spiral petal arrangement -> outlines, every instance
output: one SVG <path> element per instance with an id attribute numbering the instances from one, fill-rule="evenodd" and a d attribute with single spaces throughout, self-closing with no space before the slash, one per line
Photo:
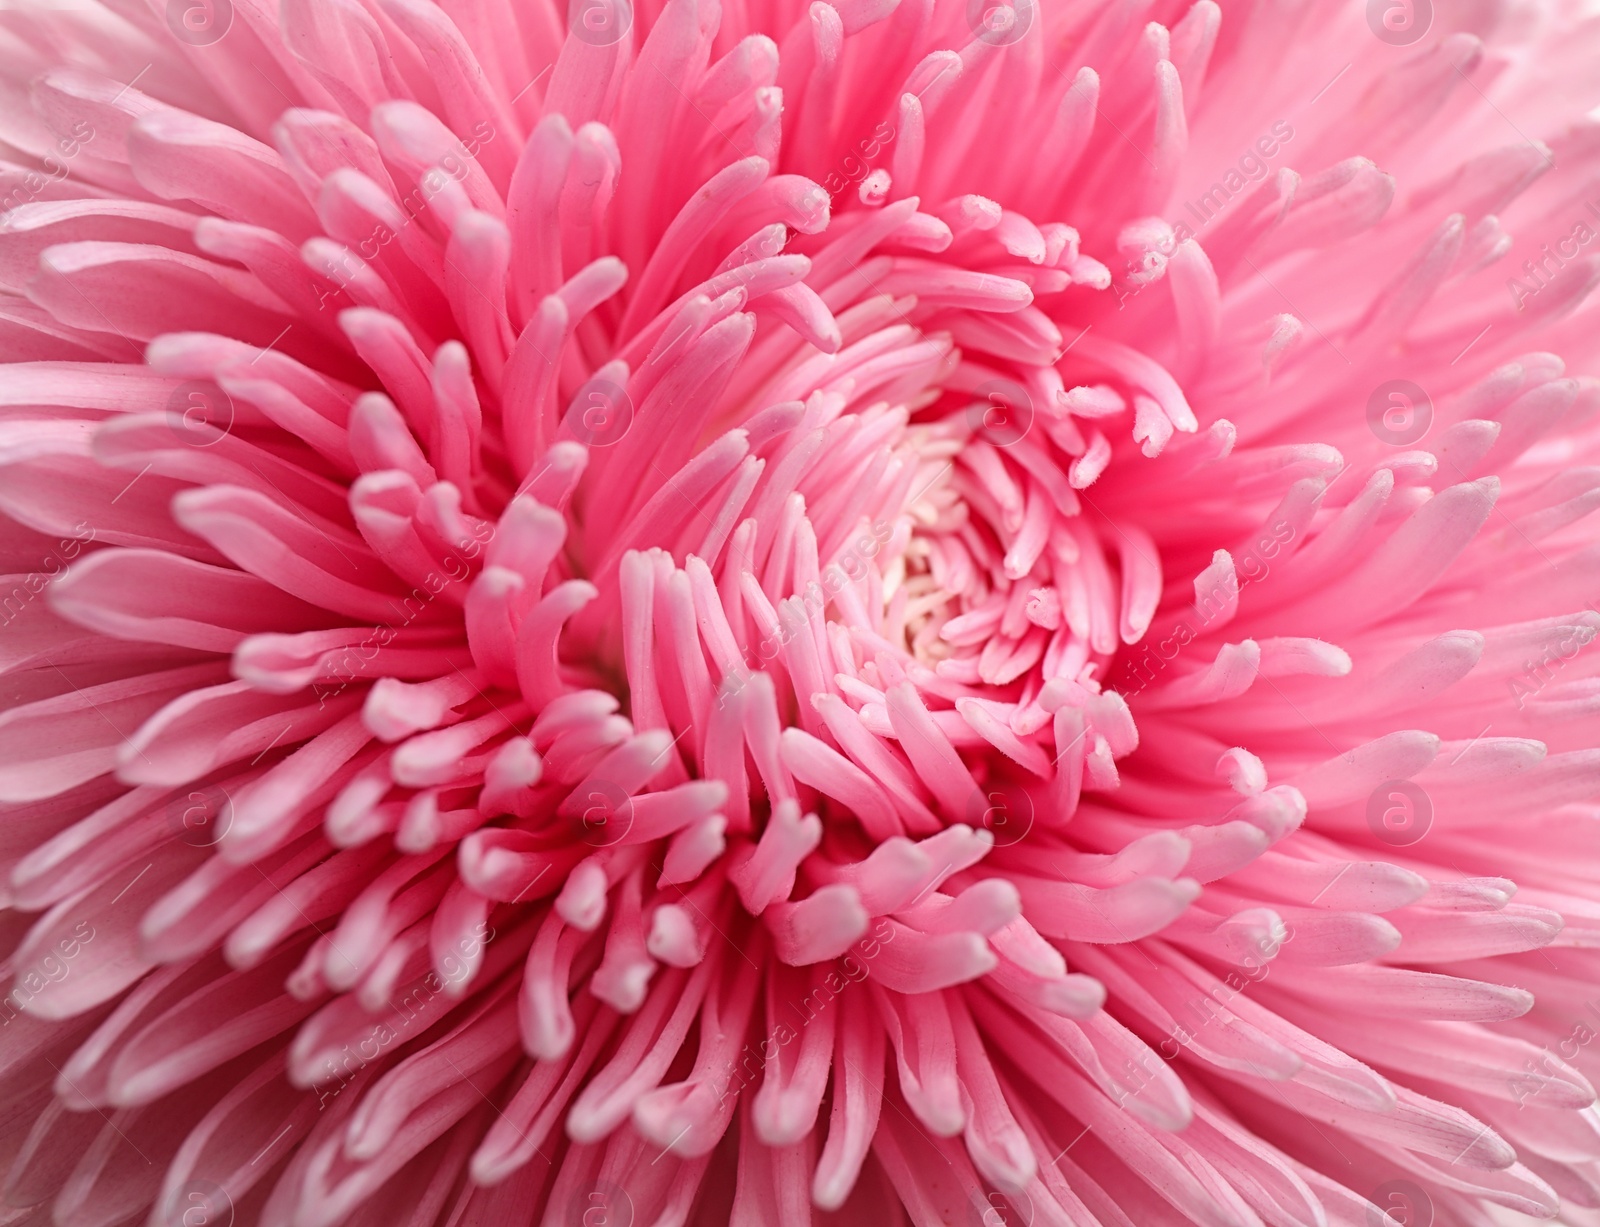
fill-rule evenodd
<path id="1" fill-rule="evenodd" d="M 0 814 L 0 1225 L 75 1227 L 827 1227 L 1492 1227 L 1534 1217 L 1600 1224 L 1600 988 L 1600 556 L 1587 516 L 1600 505 L 1600 353 L 1590 292 L 1600 278 L 1600 23 L 1584 4 L 1184 0 L 572 0 L 87 0 L 0 13 Z"/>

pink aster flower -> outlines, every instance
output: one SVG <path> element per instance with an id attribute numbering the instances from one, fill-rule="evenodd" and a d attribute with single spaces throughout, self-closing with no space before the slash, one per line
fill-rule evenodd
<path id="1" fill-rule="evenodd" d="M 0 554 L 0 991 L 0 1224 L 333 1227 L 1011 1224 L 1015 1227 L 1484 1227 L 1530 1216 L 1600 1223 L 1600 956 L 1600 562 L 1585 518 L 1600 502 L 1596 312 L 1600 225 L 1599 25 L 1576 3 L 843 0 L 575 0 L 565 14 L 549 0 L 88 0 L 7 12 L 0 26 Z"/>

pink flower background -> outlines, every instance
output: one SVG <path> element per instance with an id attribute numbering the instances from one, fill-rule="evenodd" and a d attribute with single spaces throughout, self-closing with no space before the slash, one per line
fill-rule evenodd
<path id="1" fill-rule="evenodd" d="M 670 1227 L 702 1224 L 1047 1227 L 1494 1227 L 1538 1218 L 1600 1225 L 1600 748 L 1600 558 L 1587 517 L 1600 505 L 1600 352 L 1590 294 L 1600 274 L 1600 18 L 1564 0 L 1009 0 L 439 0 L 77 0 L 0 11 L 0 1227 Z"/>

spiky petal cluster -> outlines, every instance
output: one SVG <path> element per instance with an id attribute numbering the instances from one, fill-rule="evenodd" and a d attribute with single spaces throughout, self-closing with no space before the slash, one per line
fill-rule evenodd
<path id="1" fill-rule="evenodd" d="M 1600 126 L 1573 118 L 1600 44 L 1576 5 L 1384 5 L 1084 2 L 584 0 L 565 15 L 547 0 L 210 0 L 203 6 L 85 2 L 0 22 L 0 403 L 4 714 L 0 716 L 0 1105 L 6 1224 L 288 1227 L 852 1222 L 1244 1227 L 1488 1224 L 1508 1210 L 1584 1223 L 1600 1201 L 1600 1123 L 1590 1082 L 1600 917 L 1595 636 L 1600 565 L 1582 518 L 1600 501 L 1592 313 Z"/>

